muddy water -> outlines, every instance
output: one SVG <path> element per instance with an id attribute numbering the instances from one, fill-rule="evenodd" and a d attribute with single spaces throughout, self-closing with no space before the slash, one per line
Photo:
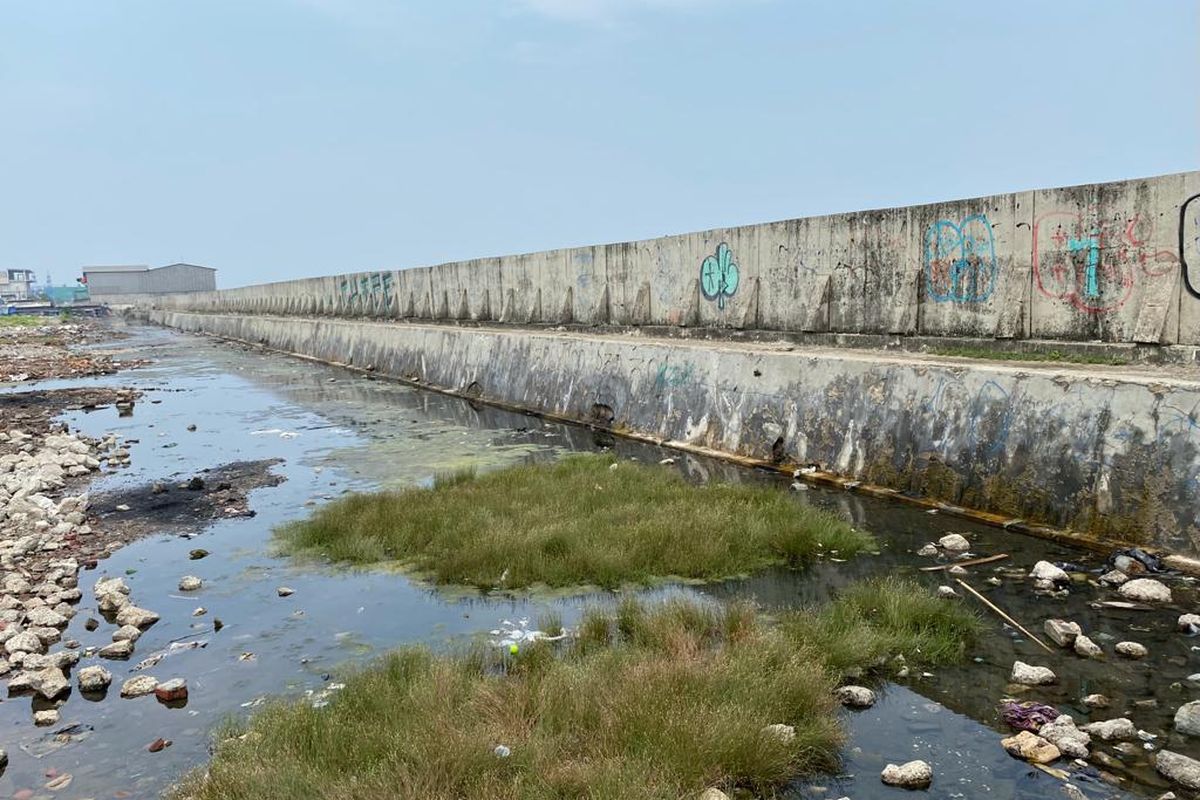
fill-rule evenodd
<path id="1" fill-rule="evenodd" d="M 95 436 L 112 430 L 140 442 L 131 446 L 133 466 L 98 480 L 93 492 L 161 480 L 183 481 L 200 470 L 234 461 L 279 458 L 284 484 L 252 493 L 255 517 L 221 520 L 188 540 L 169 528 L 127 546 L 80 578 L 86 601 L 66 634 L 87 646 L 107 643 L 111 627 L 85 631 L 91 583 L 102 574 L 126 576 L 136 602 L 163 615 L 141 639 L 131 662 L 106 662 L 116 679 L 107 697 L 96 702 L 73 693 L 61 710 L 63 727 L 77 723 L 80 735 L 65 744 L 32 725 L 29 698 L 9 698 L 0 704 L 0 745 L 10 753 L 10 767 L 0 779 L 0 798 L 28 788 L 42 795 L 48 774 L 71 773 L 74 781 L 54 797 L 153 797 L 207 757 L 211 733 L 226 717 L 249 714 L 268 698 L 322 691 L 341 669 L 405 642 L 440 646 L 555 609 L 569 622 L 585 607 L 610 600 L 602 595 L 537 598 L 484 597 L 440 592 L 390 573 L 338 570 L 280 559 L 271 554 L 271 529 L 348 490 L 427 483 L 437 472 L 473 466 L 483 469 L 613 445 L 622 456 L 656 461 L 670 454 L 691 479 L 785 482 L 773 476 L 630 443 L 605 441 L 586 431 L 483 407 L 331 368 L 150 328 L 136 328 L 120 346 L 154 364 L 121 376 L 39 384 L 46 385 L 133 384 L 146 393 L 131 417 L 118 417 L 113 409 L 70 415 L 70 423 Z M 803 798 L 896 798 L 877 778 L 884 763 L 926 758 L 936 775 L 928 798 L 1036 798 L 1060 796 L 1058 780 L 1004 754 L 996 701 L 1012 692 L 1006 678 L 1014 658 L 1052 667 L 1063 679 L 1058 687 L 1023 692 L 1088 720 L 1078 698 L 1097 691 L 1112 698 L 1112 709 L 1091 714 L 1095 720 L 1130 712 L 1137 725 L 1178 751 L 1200 757 L 1200 747 L 1169 732 L 1175 707 L 1200 695 L 1200 686 L 1186 679 L 1200 668 L 1193 640 L 1173 632 L 1176 616 L 1196 606 L 1193 587 L 1175 579 L 1175 607 L 1149 612 L 1097 611 L 1088 604 L 1113 593 L 1082 583 L 1064 601 L 1034 596 L 1024 578 L 1006 576 L 1004 570 L 1024 572 L 1041 557 L 1099 569 L 1099 560 L 1079 551 L 847 494 L 814 490 L 793 493 L 797 501 L 834 506 L 877 535 L 881 555 L 814 566 L 802 573 L 775 571 L 710 587 L 658 589 L 722 599 L 752 596 L 767 608 L 786 608 L 827 599 L 851 581 L 879 574 L 914 575 L 932 587 L 947 580 L 916 571 L 929 563 L 912 552 L 949 531 L 964 532 L 980 555 L 1010 553 L 1008 561 L 975 569 L 968 580 L 1037 631 L 1048 616 L 1075 619 L 1110 653 L 1116 640 L 1133 639 L 1151 648 L 1146 661 L 1085 661 L 1069 654 L 1046 654 L 987 617 L 987 631 L 964 666 L 882 687 L 881 702 L 867 711 L 846 715 L 850 738 L 843 773 L 797 784 L 789 793 Z M 1142 740 L 1121 751 L 1106 745 L 1113 788 L 1095 770 L 1060 763 L 1090 798 L 1154 796 L 1164 788 L 1147 764 Z M 185 708 L 167 708 L 148 698 L 121 700 L 115 691 L 134 663 L 180 639 L 206 646 L 169 655 L 146 672 L 162 680 L 184 676 L 191 690 Z M 175 585 L 185 573 L 203 577 L 206 588 L 183 597 Z M 152 754 L 145 745 L 161 736 L 174 745 Z M 207 559 L 189 561 L 189 549 L 210 550 Z M 983 583 L 992 574 L 1005 579 L 999 588 Z M 296 591 L 285 599 L 275 592 L 283 584 Z"/>

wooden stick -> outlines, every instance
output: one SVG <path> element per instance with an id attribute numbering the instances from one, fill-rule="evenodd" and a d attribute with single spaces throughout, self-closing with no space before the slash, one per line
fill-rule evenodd
<path id="1" fill-rule="evenodd" d="M 954 566 L 960 566 L 964 567 L 985 564 L 1009 558 L 1008 554 L 998 554 L 991 556 L 985 557 L 949 564 L 921 567 L 921 571 L 930 572 L 947 570 Z"/>
<path id="2" fill-rule="evenodd" d="M 1011 617 L 964 581 L 961 579 L 956 579 L 957 583 L 967 590 L 1007 622 L 1013 626 L 1039 645 L 1048 652 L 1054 652 L 1054 650 L 1044 643 Z"/>

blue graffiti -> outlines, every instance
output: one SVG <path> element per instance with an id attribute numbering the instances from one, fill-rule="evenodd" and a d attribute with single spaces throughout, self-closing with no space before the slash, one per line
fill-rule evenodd
<path id="1" fill-rule="evenodd" d="M 691 363 L 680 366 L 676 366 L 663 363 L 658 368 L 655 381 L 655 391 L 686 384 L 692 380 L 693 368 Z"/>
<path id="2" fill-rule="evenodd" d="M 1067 246 L 1069 252 L 1087 251 L 1084 293 L 1090 297 L 1098 297 L 1100 293 L 1097 274 L 1099 263 L 1100 231 L 1093 230 L 1087 237 L 1068 237 Z"/>
<path id="3" fill-rule="evenodd" d="M 700 279 L 701 291 L 706 299 L 716 301 L 719 309 L 725 309 L 726 298 L 734 295 L 738 287 L 740 278 L 738 265 L 734 262 L 730 248 L 723 241 L 718 247 L 715 254 L 707 256 L 703 261 L 700 268 Z"/>
<path id="4" fill-rule="evenodd" d="M 985 302 L 994 290 L 998 271 L 992 227 L 985 214 L 976 214 L 964 218 L 961 224 L 948 220 L 938 220 L 928 228 L 925 238 L 924 256 L 928 297 L 937 302 Z"/>

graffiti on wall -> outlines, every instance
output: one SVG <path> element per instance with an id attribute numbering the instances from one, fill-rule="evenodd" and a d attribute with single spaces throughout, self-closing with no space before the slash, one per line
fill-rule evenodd
<path id="1" fill-rule="evenodd" d="M 392 290 L 393 276 L 391 272 L 376 272 L 344 277 L 339 280 L 338 285 L 340 299 L 344 305 L 352 306 L 357 303 L 375 305 L 390 306 L 393 298 Z"/>
<path id="2" fill-rule="evenodd" d="M 1130 297 L 1136 282 L 1156 279 L 1177 269 L 1180 258 L 1170 250 L 1158 248 L 1154 243 L 1155 222 L 1139 213 L 1125 220 L 1101 220 L 1094 210 L 1085 214 L 1071 211 L 1055 211 L 1040 216 L 1034 223 L 1032 265 L 1036 288 L 1046 297 L 1065 301 L 1084 313 L 1103 314 L 1120 309 Z"/>
<path id="3" fill-rule="evenodd" d="M 1189 271 L 1189 266 L 1200 266 L 1200 193 L 1188 198 L 1181 207 L 1179 226 L 1179 248 L 1178 257 L 1181 264 L 1184 286 L 1193 297 L 1200 298 L 1200 290 L 1192 280 Z M 1192 260 L 1189 265 L 1189 249 Z"/>
<path id="4" fill-rule="evenodd" d="M 928 296 L 936 302 L 984 302 L 994 291 L 998 271 L 992 226 L 984 214 L 974 214 L 957 223 L 951 220 L 937 220 L 927 229 L 924 244 L 925 277 Z"/>
<path id="5" fill-rule="evenodd" d="M 693 365 L 689 363 L 682 365 L 672 365 L 665 362 L 658 366 L 654 387 L 657 392 L 667 388 L 682 386 L 692 381 L 693 374 Z"/>
<path id="6" fill-rule="evenodd" d="M 716 301 L 719 309 L 725 309 L 726 299 L 735 295 L 739 282 L 739 270 L 727 243 L 721 242 L 717 248 L 715 254 L 707 256 L 703 261 L 700 268 L 700 284 L 703 295 L 707 300 Z"/>

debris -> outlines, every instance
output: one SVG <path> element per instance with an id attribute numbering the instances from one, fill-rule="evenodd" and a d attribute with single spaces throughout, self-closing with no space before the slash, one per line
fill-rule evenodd
<path id="1" fill-rule="evenodd" d="M 944 599 L 954 599 L 959 597 L 958 593 L 950 586 L 942 585 L 937 588 L 937 597 Z"/>
<path id="2" fill-rule="evenodd" d="M 1133 575 L 1149 573 L 1157 573 L 1165 571 L 1161 559 L 1138 548 L 1131 548 L 1123 550 L 1118 550 L 1111 555 L 1108 563 L 1115 569 L 1129 575 Z"/>
<path id="3" fill-rule="evenodd" d="M 69 773 L 62 773 L 53 778 L 45 784 L 45 788 L 51 791 L 61 791 L 67 789 L 73 780 L 73 776 Z"/>
<path id="4" fill-rule="evenodd" d="M 1060 716 L 1060 712 L 1051 706 L 1031 701 L 1020 702 L 1012 699 L 1005 699 L 1000 706 L 1001 716 L 1005 723 L 1018 730 L 1037 733 L 1043 726 L 1055 720 Z"/>
<path id="5" fill-rule="evenodd" d="M 167 703 L 177 702 L 187 700 L 188 696 L 188 689 L 185 680 L 180 678 L 176 678 L 160 683 L 154 690 L 155 696 L 160 702 Z"/>
<path id="6" fill-rule="evenodd" d="M 508 758 L 511 754 L 511 749 L 504 745 L 497 745 L 494 749 L 494 755 L 500 758 Z"/>
<path id="7" fill-rule="evenodd" d="M 197 617 L 205 615 L 208 611 L 203 607 L 197 607 L 192 613 L 192 617 Z"/>
<path id="8" fill-rule="evenodd" d="M 966 589 L 989 608 L 996 613 L 1003 619 L 1021 632 L 1048 652 L 1053 652 L 1051 648 L 1031 633 L 1007 614 L 961 579 L 956 579 L 956 582 Z"/>
<path id="9" fill-rule="evenodd" d="M 994 562 L 1009 558 L 1008 554 L 998 554 L 996 555 L 962 561 L 955 564 L 944 564 L 925 567 L 920 567 L 921 571 L 929 572 L 947 570 L 954 566 L 963 567 L 976 566 Z M 919 551 L 917 555 L 923 555 Z"/>
<path id="10" fill-rule="evenodd" d="M 151 743 L 146 749 L 150 752 L 155 753 L 159 752 L 173 744 L 171 740 L 162 738 L 158 738 Z"/>
<path id="11" fill-rule="evenodd" d="M 276 589 L 278 597 L 287 597 L 294 594 L 294 589 L 286 586 L 281 586 Z"/>

